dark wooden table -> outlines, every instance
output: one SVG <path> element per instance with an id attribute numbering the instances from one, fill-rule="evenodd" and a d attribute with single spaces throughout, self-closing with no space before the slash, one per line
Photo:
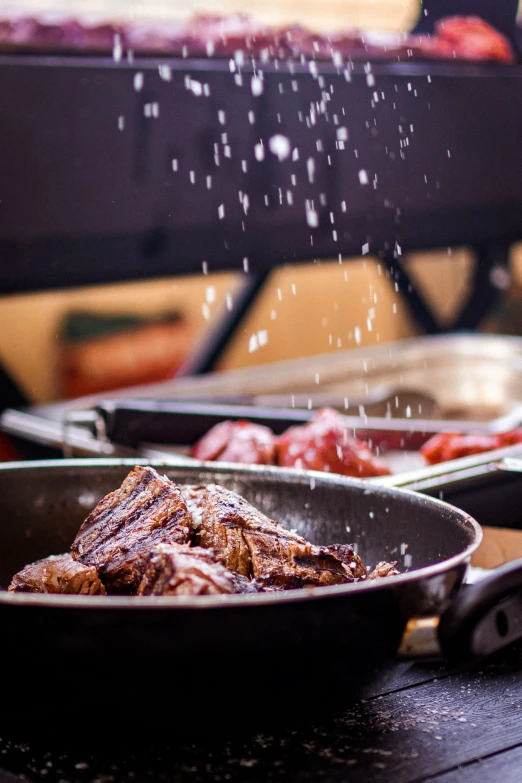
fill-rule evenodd
<path id="1" fill-rule="evenodd" d="M 52 738 L 35 731 L 2 726 L 0 745 L 0 783 L 24 779 L 57 783 L 118 783 L 138 781 L 223 781 L 261 783 L 265 781 L 378 783 L 391 780 L 396 783 L 492 781 L 504 783 L 522 782 L 522 644 L 473 669 L 452 670 L 436 663 L 399 663 L 380 670 L 358 698 L 340 708 L 333 708 L 328 693 L 324 694 L 324 705 L 309 716 L 294 717 L 279 725 L 272 724 L 245 731 L 243 716 L 254 713 L 257 705 L 248 703 L 248 683 L 231 683 L 231 694 L 237 705 L 237 729 L 203 737 L 195 726 L 192 737 L 180 737 L 171 720 L 183 714 L 183 704 L 162 704 L 160 675 L 153 689 L 158 706 L 151 697 L 151 715 L 135 715 L 136 733 L 122 732 L 116 694 L 100 695 L 100 721 L 93 733 L 78 732 L 76 739 L 67 739 L 62 730 L 75 724 L 75 715 L 63 714 L 63 726 L 52 727 Z M 138 739 L 141 727 L 151 723 L 168 728 L 159 737 Z M 42 704 L 41 727 L 46 727 L 46 710 Z M 78 705 L 81 712 L 81 677 L 78 684 Z"/>

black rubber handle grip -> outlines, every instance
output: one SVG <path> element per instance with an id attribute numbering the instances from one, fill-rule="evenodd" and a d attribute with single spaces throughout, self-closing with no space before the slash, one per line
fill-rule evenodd
<path id="1" fill-rule="evenodd" d="M 451 661 L 465 662 L 487 656 L 507 646 L 522 637 L 522 558 L 495 569 L 492 575 L 461 591 L 441 617 L 438 632 L 440 645 L 444 656 Z"/>

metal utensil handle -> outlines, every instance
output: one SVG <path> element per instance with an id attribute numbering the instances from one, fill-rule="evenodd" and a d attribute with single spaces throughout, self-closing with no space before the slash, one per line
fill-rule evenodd
<path id="1" fill-rule="evenodd" d="M 438 638 L 444 657 L 452 661 L 463 662 L 487 656 L 507 646 L 522 637 L 522 558 L 497 568 L 491 575 L 461 591 L 440 618 L 438 629 Z"/>

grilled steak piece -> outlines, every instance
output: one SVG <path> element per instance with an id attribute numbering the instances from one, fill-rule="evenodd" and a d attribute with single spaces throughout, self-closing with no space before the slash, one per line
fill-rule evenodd
<path id="1" fill-rule="evenodd" d="M 331 545 L 326 547 L 327 550 L 338 558 L 345 566 L 349 568 L 354 577 L 358 581 L 364 581 L 368 576 L 368 572 L 361 559 L 354 551 L 353 545 Z"/>
<path id="2" fill-rule="evenodd" d="M 202 548 L 183 545 L 158 545 L 150 553 L 142 580 L 138 588 L 138 595 L 161 595 L 165 596 L 184 595 L 206 595 L 231 593 L 235 592 L 233 576 L 224 566 L 217 562 L 212 552 Z"/>
<path id="3" fill-rule="evenodd" d="M 136 592 L 142 578 L 147 554 L 158 544 L 188 543 L 192 520 L 179 488 L 149 467 L 135 467 L 126 478 L 119 489 L 103 498 L 83 523 L 71 548 L 73 558 L 81 563 L 94 566 L 98 571 L 108 591 L 130 593 Z"/>
<path id="4" fill-rule="evenodd" d="M 26 566 L 18 573 L 13 576 L 12 581 L 7 590 L 13 592 L 22 592 L 88 595 L 105 595 L 106 591 L 94 567 L 84 565 L 73 560 L 70 554 L 63 554 L 42 559 Z"/>
<path id="5" fill-rule="evenodd" d="M 244 498 L 218 485 L 209 485 L 205 488 L 187 488 L 184 492 L 192 492 L 192 502 L 197 505 L 197 511 L 194 515 L 194 534 L 198 545 L 212 549 L 218 560 L 229 569 L 245 577 L 253 577 L 261 587 L 271 589 L 286 589 L 314 585 L 327 585 L 354 582 L 355 576 L 350 567 L 343 564 L 339 558 L 325 547 L 313 546 L 302 538 L 280 526 L 249 504 Z"/>
<path id="6" fill-rule="evenodd" d="M 376 566 L 373 571 L 369 574 L 368 579 L 378 579 L 387 577 L 400 575 L 400 572 L 396 568 L 396 562 L 389 563 L 384 561 L 380 561 Z"/>

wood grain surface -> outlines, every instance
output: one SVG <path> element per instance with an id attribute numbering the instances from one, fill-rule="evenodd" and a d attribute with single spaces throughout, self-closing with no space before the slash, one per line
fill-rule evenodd
<path id="1" fill-rule="evenodd" d="M 74 740 L 66 740 L 57 726 L 54 740 L 19 735 L 15 737 L 9 727 L 1 727 L 0 762 L 10 774 L 22 774 L 31 780 L 66 781 L 73 783 L 121 783 L 135 780 L 189 783 L 201 781 L 328 783 L 361 781 L 405 783 L 439 780 L 443 783 L 475 781 L 519 781 L 522 758 L 522 645 L 471 671 L 452 671 L 438 664 L 397 664 L 378 671 L 361 696 L 341 710 L 333 710 L 326 692 L 324 707 L 282 726 L 268 726 L 251 734 L 241 730 L 241 711 L 256 709 L 248 703 L 248 688 L 240 690 L 246 701 L 236 708 L 238 720 L 236 730 L 203 738 L 195 726 L 192 737 L 178 738 L 162 734 L 153 740 L 119 735 L 114 713 L 110 732 L 96 731 L 96 739 L 82 734 Z M 144 716 L 137 716 L 138 727 Z"/>

